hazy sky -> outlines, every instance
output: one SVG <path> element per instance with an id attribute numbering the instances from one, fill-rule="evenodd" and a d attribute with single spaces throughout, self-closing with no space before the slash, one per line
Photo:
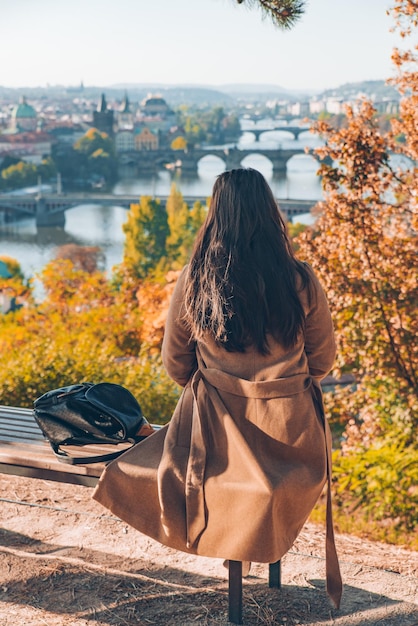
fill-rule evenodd
<path id="1" fill-rule="evenodd" d="M 229 83 L 265 83 L 291 89 L 322 89 L 356 81 L 388 78 L 394 72 L 390 58 L 392 49 L 400 40 L 389 32 L 393 21 L 385 14 L 391 0 L 309 0 L 303 19 L 290 31 L 279 30 L 255 8 L 250 9 L 231 0 L 0 0 L 1 35 L 0 40 L 0 86 L 44 86 L 51 84 L 78 85 L 82 79 L 85 85 L 105 86 L 117 83 L 148 83 L 193 84 L 220 86 Z"/>

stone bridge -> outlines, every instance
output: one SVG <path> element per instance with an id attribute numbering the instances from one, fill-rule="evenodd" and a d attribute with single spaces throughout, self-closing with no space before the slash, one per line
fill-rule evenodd
<path id="1" fill-rule="evenodd" d="M 119 158 L 121 165 L 132 165 L 137 167 L 138 173 L 151 173 L 168 164 L 177 164 L 185 175 L 197 175 L 199 161 L 206 156 L 216 156 L 224 162 L 226 170 L 241 167 L 245 158 L 255 154 L 264 156 L 271 162 L 273 174 L 285 174 L 288 162 L 293 156 L 305 154 L 305 150 L 301 148 L 285 149 L 263 149 L 260 142 L 256 148 L 242 149 L 234 147 L 218 148 L 193 149 L 186 151 L 163 150 L 147 151 L 133 151 L 121 153 Z M 314 154 L 312 158 L 318 158 Z"/>
<path id="2" fill-rule="evenodd" d="M 247 128 L 242 130 L 243 133 L 250 133 L 254 135 L 257 143 L 261 135 L 265 133 L 276 131 L 284 131 L 288 132 L 292 134 L 295 140 L 297 140 L 300 134 L 305 132 L 309 132 L 309 127 L 289 126 L 280 126 L 262 129 L 260 128 Z"/>
<path id="3" fill-rule="evenodd" d="M 24 195 L 20 196 L 3 194 L 0 195 L 0 211 L 9 218 L 23 216 L 35 218 L 37 226 L 54 226 L 65 227 L 65 212 L 77 206 L 84 205 L 115 206 L 129 209 L 132 204 L 139 202 L 140 195 L 119 195 L 111 194 L 75 193 L 73 194 L 54 194 L 30 196 Z M 300 200 L 278 199 L 280 209 L 287 219 L 301 214 L 308 213 L 318 200 Z M 206 205 L 207 196 L 183 196 L 184 201 L 191 207 L 197 200 Z M 164 204 L 169 196 L 158 196 L 154 198 Z"/>

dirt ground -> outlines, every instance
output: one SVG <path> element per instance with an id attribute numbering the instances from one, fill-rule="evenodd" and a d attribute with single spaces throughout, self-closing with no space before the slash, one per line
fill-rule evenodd
<path id="1" fill-rule="evenodd" d="M 0 626 L 195 626 L 228 624 L 228 588 L 227 573 L 220 560 L 191 556 L 163 547 L 127 526 L 91 499 L 92 489 L 12 476 L 0 476 Z M 309 522 L 282 563 L 282 590 L 268 589 L 268 565 L 253 564 L 250 575 L 244 579 L 243 598 L 244 625 L 289 626 L 418 626 L 418 553 L 379 543 L 373 543 L 347 535 L 336 535 L 344 584 L 344 592 L 341 610 L 334 610 L 325 593 L 324 529 Z"/>

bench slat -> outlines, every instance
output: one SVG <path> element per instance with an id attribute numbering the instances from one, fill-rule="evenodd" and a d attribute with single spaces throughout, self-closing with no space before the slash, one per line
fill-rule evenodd
<path id="1" fill-rule="evenodd" d="M 0 442 L 7 438 L 8 441 L 10 437 L 23 438 L 26 440 L 43 440 L 44 438 L 42 433 L 30 409 L 19 409 L 15 407 L 7 407 L 0 405 Z"/>
<path id="2" fill-rule="evenodd" d="M 34 428 L 25 427 L 18 424 L 12 425 L 5 424 L 0 421 L 0 442 L 5 438 L 20 438 L 32 441 L 40 440 L 38 441 L 45 439 L 42 433 L 38 427 Z"/>
<path id="3" fill-rule="evenodd" d="M 32 434 L 32 435 L 36 435 L 40 434 L 40 430 L 37 424 L 28 422 L 22 423 L 15 418 L 9 422 L 9 421 L 5 420 L 0 420 L 0 432 L 8 432 L 6 431 L 15 432 L 28 432 Z"/>
<path id="4" fill-rule="evenodd" d="M 50 480 L 81 483 L 77 480 L 65 479 L 65 475 L 74 476 L 86 476 L 93 477 L 97 480 L 100 476 L 105 466 L 104 462 L 85 465 L 72 465 L 63 463 L 58 460 L 53 453 L 48 444 L 35 447 L 31 445 L 22 446 L 18 444 L 11 443 L 0 447 L 0 471 L 8 469 L 7 473 L 15 473 L 18 475 L 33 476 Z"/>
<path id="5" fill-rule="evenodd" d="M 43 468 L 42 469 L 9 464 L 0 462 L 0 472 L 7 475 L 22 476 L 28 478 L 33 478 L 78 485 L 89 487 L 94 487 L 98 481 L 98 477 L 89 475 L 77 474 L 69 473 L 65 471 L 56 471 Z"/>

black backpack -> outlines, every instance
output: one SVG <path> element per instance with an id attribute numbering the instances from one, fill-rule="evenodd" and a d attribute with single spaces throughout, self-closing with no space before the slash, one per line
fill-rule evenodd
<path id="1" fill-rule="evenodd" d="M 84 382 L 49 391 L 35 400 L 33 413 L 36 421 L 60 461 L 71 464 L 84 464 L 112 460 L 127 450 L 89 457 L 73 457 L 60 448 L 64 445 L 117 444 L 130 441 L 133 445 L 152 433 L 153 429 L 143 415 L 138 401 L 127 389 L 117 384 L 105 382 L 96 384 Z"/>

